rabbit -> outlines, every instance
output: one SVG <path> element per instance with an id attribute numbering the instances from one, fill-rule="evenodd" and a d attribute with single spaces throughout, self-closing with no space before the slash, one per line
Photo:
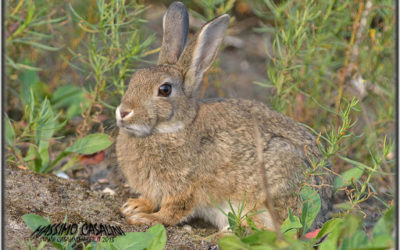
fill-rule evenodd
<path id="1" fill-rule="evenodd" d="M 169 7 L 163 17 L 163 37 L 157 66 L 137 70 L 133 75 L 120 104 L 116 110 L 116 122 L 119 129 L 116 145 L 118 163 L 131 188 L 140 194 L 140 198 L 130 199 L 121 207 L 121 213 L 126 217 L 128 224 L 141 225 L 152 225 L 158 223 L 166 225 L 177 225 L 195 217 L 202 218 L 221 230 L 226 229 L 229 224 L 226 214 L 230 209 L 230 203 L 235 210 L 241 205 L 244 198 L 246 202 L 245 212 L 266 210 L 265 197 L 268 189 L 279 223 L 287 216 L 289 207 L 293 208 L 294 214 L 299 214 L 301 207 L 299 188 L 304 169 L 310 166 L 310 159 L 321 157 L 315 138 L 304 126 L 256 101 L 237 99 L 199 99 L 198 91 L 201 86 L 204 73 L 211 67 L 230 21 L 230 15 L 224 14 L 204 24 L 187 44 L 189 21 L 187 9 L 182 2 L 174 2 Z M 322 202 L 322 209 L 315 223 L 320 224 L 325 219 L 331 193 L 329 175 L 314 179 L 313 184 L 326 184 L 319 191 Z M 272 212 L 265 211 L 252 217 L 255 223 L 262 228 L 273 228 Z M 265 187 L 259 167 L 255 129 L 259 130 L 265 176 L 268 180 L 268 187 Z"/>

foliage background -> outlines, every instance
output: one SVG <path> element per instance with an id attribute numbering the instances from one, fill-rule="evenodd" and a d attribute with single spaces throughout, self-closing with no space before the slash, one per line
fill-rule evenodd
<path id="1" fill-rule="evenodd" d="M 240 97 L 256 99 L 312 128 L 318 137 L 327 160 L 331 160 L 337 177 L 335 201 L 337 216 L 349 213 L 359 213 L 367 219 L 366 227 L 371 228 L 379 215 L 393 204 L 395 192 L 394 184 L 395 162 L 394 144 L 395 132 L 395 104 L 394 1 L 388 0 L 271 1 L 267 0 L 191 0 L 185 2 L 191 14 L 191 32 L 196 31 L 201 23 L 223 13 L 231 13 L 232 20 L 220 57 L 206 76 L 202 94 L 206 97 Z M 72 169 L 82 169 L 84 156 L 106 149 L 110 144 L 102 134 L 115 135 L 115 128 L 113 115 L 131 74 L 139 67 L 154 64 L 160 42 L 160 19 L 165 8 L 171 1 L 89 0 L 85 1 L 11 0 L 6 3 L 4 26 L 5 30 L 5 108 L 3 120 L 6 131 L 7 164 L 45 173 L 65 172 L 71 175 Z M 99 148 L 86 153 L 75 148 L 78 139 L 85 139 L 85 143 L 102 144 Z M 86 135 L 96 133 L 99 137 L 87 139 Z"/>

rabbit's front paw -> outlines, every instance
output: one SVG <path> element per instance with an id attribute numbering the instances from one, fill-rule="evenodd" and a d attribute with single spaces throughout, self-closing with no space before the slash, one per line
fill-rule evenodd
<path id="1" fill-rule="evenodd" d="M 128 223 L 134 225 L 149 225 L 151 226 L 160 223 L 160 221 L 152 214 L 140 213 L 136 213 L 138 214 L 134 214 L 128 217 L 127 218 Z"/>
<path id="2" fill-rule="evenodd" d="M 148 200 L 144 198 L 133 199 L 131 198 L 122 206 L 120 210 L 123 215 L 128 218 L 136 214 L 141 213 L 149 213 L 153 212 L 153 207 L 152 203 Z"/>

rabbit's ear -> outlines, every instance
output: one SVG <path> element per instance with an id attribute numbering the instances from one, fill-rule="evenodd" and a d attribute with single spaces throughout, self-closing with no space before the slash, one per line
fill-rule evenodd
<path id="1" fill-rule="evenodd" d="M 163 39 L 162 44 L 159 55 L 158 65 L 165 64 L 175 64 L 178 60 L 185 46 L 187 40 L 189 27 L 189 19 L 187 10 L 184 4 L 180 2 L 173 2 L 169 7 L 163 17 Z"/>
<path id="2" fill-rule="evenodd" d="M 186 70 L 184 87 L 186 96 L 192 96 L 201 83 L 204 72 L 211 66 L 217 54 L 217 52 L 223 40 L 225 32 L 229 24 L 230 16 L 226 14 L 214 19 L 205 24 L 186 48 L 179 60 L 178 64 Z"/>

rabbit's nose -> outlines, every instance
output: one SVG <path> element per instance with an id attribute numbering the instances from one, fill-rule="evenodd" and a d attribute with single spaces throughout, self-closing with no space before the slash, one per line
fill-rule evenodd
<path id="1" fill-rule="evenodd" d="M 129 111 L 122 110 L 118 107 L 116 111 L 116 117 L 118 120 L 125 119 L 126 119 L 132 116 L 134 112 L 133 110 Z"/>

